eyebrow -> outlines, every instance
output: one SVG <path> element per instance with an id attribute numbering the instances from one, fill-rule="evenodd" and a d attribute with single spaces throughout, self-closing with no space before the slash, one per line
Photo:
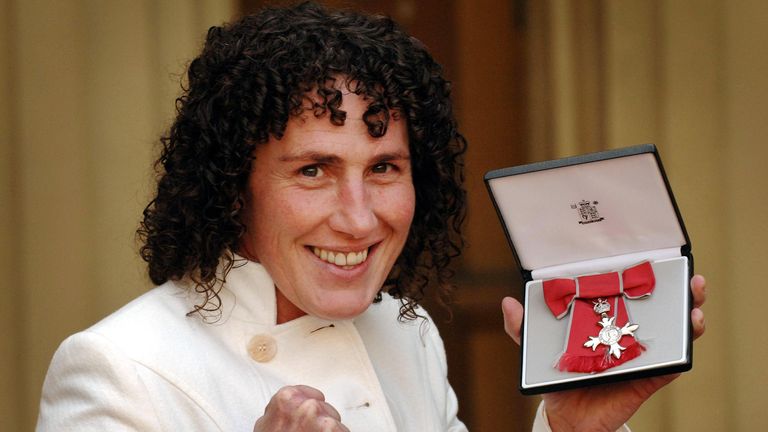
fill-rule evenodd
<path id="1" fill-rule="evenodd" d="M 341 157 L 331 154 L 312 151 L 308 151 L 295 154 L 284 155 L 279 158 L 279 161 L 284 162 L 311 161 L 318 163 L 329 164 L 341 163 L 342 159 Z M 384 153 L 376 155 L 371 159 L 378 161 L 405 160 L 411 160 L 409 155 L 399 152 L 392 152 L 390 153 Z"/>
<path id="2" fill-rule="evenodd" d="M 295 154 L 291 154 L 282 156 L 278 159 L 282 162 L 311 161 L 319 163 L 324 163 L 328 164 L 337 163 L 341 161 L 340 157 L 330 154 L 317 152 L 313 151 L 308 151 Z"/>
<path id="3" fill-rule="evenodd" d="M 377 155 L 374 159 L 379 161 L 402 160 L 410 160 L 410 156 L 406 154 L 398 152 L 394 152 L 390 153 L 384 153 Z"/>

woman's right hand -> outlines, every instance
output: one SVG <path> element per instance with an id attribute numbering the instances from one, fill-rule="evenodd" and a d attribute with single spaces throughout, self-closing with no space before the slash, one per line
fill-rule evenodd
<path id="1" fill-rule="evenodd" d="M 316 389 L 308 386 L 298 385 L 283 387 L 274 395 L 266 407 L 264 415 L 256 421 L 253 432 L 271 432 L 275 431 L 288 432 L 296 431 L 321 432 L 350 432 L 341 422 L 340 415 L 336 409 L 326 402 L 323 393 Z"/>

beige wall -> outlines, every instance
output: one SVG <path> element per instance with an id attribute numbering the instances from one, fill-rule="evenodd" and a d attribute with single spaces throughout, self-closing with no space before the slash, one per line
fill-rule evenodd
<path id="1" fill-rule="evenodd" d="M 234 2 L 214 0 L 115 1 L 81 0 L 55 1 L 1 0 L 0 5 L 0 165 L 0 273 L 3 277 L 0 305 L 0 362 L 0 430 L 32 430 L 36 416 L 40 387 L 53 350 L 65 336 L 92 323 L 145 290 L 149 285 L 137 257 L 134 233 L 152 181 L 151 162 L 157 150 L 155 142 L 172 115 L 174 99 L 184 65 L 201 44 L 207 27 L 230 19 Z"/>
<path id="2" fill-rule="evenodd" d="M 532 53 L 533 87 L 532 112 L 543 113 L 533 118 L 531 147 L 550 149 L 549 156 L 560 156 L 600 148 L 612 148 L 653 141 L 658 146 L 692 240 L 697 272 L 707 275 L 710 288 L 706 311 L 708 332 L 694 347 L 694 368 L 647 403 L 630 423 L 636 430 L 677 431 L 768 430 L 768 392 L 768 373 L 764 365 L 768 350 L 760 332 L 764 309 L 760 304 L 764 284 L 762 267 L 768 258 L 765 245 L 768 241 L 768 193 L 768 53 L 768 2 L 709 0 L 574 2 L 555 0 L 536 3 L 538 18 L 547 24 L 530 28 L 532 35 L 548 43 Z M 589 113 L 600 112 L 597 122 Z M 584 134 L 584 125 L 595 130 Z"/>

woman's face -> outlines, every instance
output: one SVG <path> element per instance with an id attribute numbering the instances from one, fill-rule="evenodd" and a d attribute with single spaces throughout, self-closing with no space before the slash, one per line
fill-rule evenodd
<path id="1" fill-rule="evenodd" d="M 366 310 L 383 284 L 405 242 L 414 213 L 415 200 L 405 120 L 391 118 L 386 135 L 379 138 L 371 138 L 362 117 L 367 105 L 361 96 L 345 93 L 341 108 L 348 113 L 344 126 L 333 126 L 326 115 L 317 119 L 312 113 L 289 119 L 283 139 L 271 138 L 269 142 L 256 148 L 243 220 L 248 228 L 240 251 L 247 257 L 262 264 L 274 279 L 277 289 L 278 323 L 293 319 L 305 313 L 327 319 L 344 319 L 354 317 Z"/>

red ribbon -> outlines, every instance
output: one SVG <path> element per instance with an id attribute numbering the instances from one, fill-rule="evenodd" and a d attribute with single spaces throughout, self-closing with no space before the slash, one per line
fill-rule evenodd
<path id="1" fill-rule="evenodd" d="M 601 328 L 599 324 L 601 316 L 595 313 L 593 300 L 605 299 L 611 308 L 607 316 L 616 316 L 615 325 L 620 328 L 629 322 L 624 298 L 635 299 L 649 296 L 655 287 L 655 278 L 650 262 L 644 262 L 620 272 L 615 272 L 578 277 L 574 279 L 559 278 L 544 281 L 543 286 L 545 302 L 556 318 L 560 319 L 568 314 L 570 308 L 572 312 L 570 328 L 565 351 L 558 361 L 557 368 L 564 371 L 590 373 L 599 372 L 623 363 L 639 356 L 645 348 L 631 335 L 623 335 L 618 344 L 624 348 L 619 359 L 608 353 L 608 346 L 602 344 L 595 350 L 584 346 L 591 336 L 597 336 Z"/>

